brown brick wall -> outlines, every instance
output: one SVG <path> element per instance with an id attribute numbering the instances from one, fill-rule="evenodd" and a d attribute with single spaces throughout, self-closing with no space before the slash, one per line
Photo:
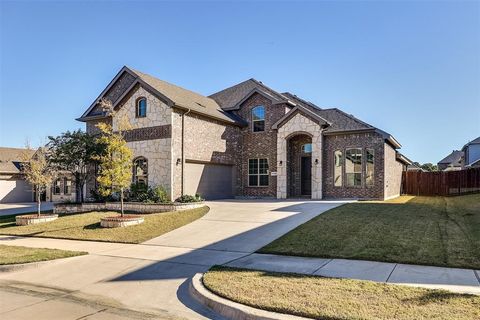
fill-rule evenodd
<path id="1" fill-rule="evenodd" d="M 273 105 L 271 101 L 265 97 L 259 94 L 254 94 L 244 102 L 236 113 L 240 117 L 247 121 L 249 125 L 241 130 L 241 135 L 242 145 L 239 160 L 241 164 L 237 168 L 237 180 L 238 196 L 255 197 L 276 197 L 277 189 L 276 176 L 269 176 L 269 187 L 248 187 L 248 159 L 253 158 L 267 158 L 269 165 L 269 172 L 277 171 L 277 132 L 272 129 L 273 124 L 279 120 L 285 113 L 286 105 L 283 104 Z M 251 108 L 262 104 L 265 108 L 265 132 L 253 132 L 251 125 Z"/>
<path id="2" fill-rule="evenodd" d="M 185 161 L 197 161 L 209 163 L 239 165 L 238 158 L 241 147 L 240 128 L 226 123 L 195 114 L 190 113 L 185 116 Z M 173 176 L 174 194 L 177 197 L 181 195 L 182 173 L 181 165 L 176 165 L 176 159 L 181 158 L 181 150 L 182 120 L 181 115 L 184 111 L 175 110 L 172 119 L 173 119 L 172 138 L 173 143 L 172 150 L 172 158 L 174 170 Z"/>
<path id="3" fill-rule="evenodd" d="M 323 165 L 323 194 L 325 198 L 348 198 L 371 199 L 383 199 L 384 195 L 384 147 L 385 143 L 383 137 L 376 133 L 363 133 L 359 134 L 337 135 L 332 136 L 330 135 L 324 136 Z M 363 148 L 363 164 L 366 160 L 365 148 L 374 148 L 374 185 L 370 187 L 365 186 L 365 165 L 363 165 L 362 183 L 362 187 L 349 187 L 345 186 L 346 182 L 346 178 L 345 171 L 343 171 L 343 187 L 336 187 L 333 185 L 334 173 L 334 150 L 341 150 L 344 158 L 346 148 Z"/>
<path id="4" fill-rule="evenodd" d="M 385 143 L 384 145 L 385 155 L 385 198 L 392 198 L 400 195 L 401 183 L 403 167 L 402 163 L 398 162 L 396 159 L 396 152 L 389 144 Z"/>

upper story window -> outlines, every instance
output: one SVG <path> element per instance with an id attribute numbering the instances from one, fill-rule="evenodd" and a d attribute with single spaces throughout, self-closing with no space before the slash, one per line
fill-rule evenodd
<path id="1" fill-rule="evenodd" d="M 306 154 L 312 153 L 312 144 L 310 143 L 306 143 L 308 144 L 303 144 L 302 147 L 302 152 L 304 153 L 308 153 Z"/>
<path id="2" fill-rule="evenodd" d="M 134 160 L 133 165 L 133 183 L 138 184 L 142 184 L 146 186 L 148 183 L 148 163 L 146 158 L 142 157 L 139 157 Z"/>
<path id="3" fill-rule="evenodd" d="M 146 98 L 142 97 L 137 100 L 136 111 L 136 117 L 146 117 L 147 109 L 147 102 Z"/>
<path id="4" fill-rule="evenodd" d="M 264 106 L 257 106 L 252 109 L 252 124 L 253 132 L 260 132 L 265 130 L 265 110 Z"/>

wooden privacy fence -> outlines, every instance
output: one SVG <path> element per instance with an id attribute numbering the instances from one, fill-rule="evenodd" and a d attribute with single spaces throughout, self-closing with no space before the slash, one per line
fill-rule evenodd
<path id="1" fill-rule="evenodd" d="M 477 192 L 480 192 L 480 168 L 473 168 L 464 170 L 454 171 L 425 172 L 417 171 L 407 171 L 403 172 L 402 181 L 402 194 L 428 196 L 444 196 L 465 194 Z"/>

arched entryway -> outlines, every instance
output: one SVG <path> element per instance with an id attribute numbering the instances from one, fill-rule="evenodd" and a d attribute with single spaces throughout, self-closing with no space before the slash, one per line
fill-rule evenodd
<path id="1" fill-rule="evenodd" d="M 312 194 L 312 138 L 309 134 L 303 133 L 297 133 L 287 138 L 287 197 L 293 198 L 306 197 L 310 198 Z"/>

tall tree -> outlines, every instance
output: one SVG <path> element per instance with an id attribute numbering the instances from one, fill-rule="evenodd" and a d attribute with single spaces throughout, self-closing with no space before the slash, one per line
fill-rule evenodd
<path id="1" fill-rule="evenodd" d="M 106 123 L 101 123 L 96 126 L 101 130 L 101 135 L 97 137 L 96 142 L 105 148 L 102 153 L 94 157 L 99 163 L 99 170 L 97 178 L 99 185 L 99 192 L 104 196 L 108 196 L 115 192 L 120 192 L 121 210 L 121 216 L 124 217 L 124 190 L 130 186 L 132 178 L 132 164 L 133 154 L 132 150 L 128 147 L 123 135 L 123 132 L 131 128 L 127 119 L 117 119 L 118 123 L 118 127 L 115 132 L 112 126 Z M 113 117 L 114 111 L 109 101 L 102 100 L 101 103 L 105 113 Z"/>
<path id="2" fill-rule="evenodd" d="M 49 136 L 49 142 L 46 146 L 49 148 L 48 161 L 58 170 L 70 172 L 74 176 L 76 189 L 76 202 L 84 202 L 84 187 L 87 180 L 94 175 L 93 171 L 88 169 L 95 163 L 94 156 L 102 152 L 102 145 L 97 143 L 95 137 L 80 130 L 72 132 L 68 131 L 56 137 Z"/>
<path id="3" fill-rule="evenodd" d="M 41 212 L 41 193 L 51 184 L 54 179 L 54 170 L 48 161 L 46 149 L 44 148 L 40 148 L 32 155 L 32 151 L 28 145 L 25 152 L 22 155 L 22 172 L 25 176 L 25 180 L 33 186 L 35 190 L 37 205 L 37 213 L 40 218 Z"/>

